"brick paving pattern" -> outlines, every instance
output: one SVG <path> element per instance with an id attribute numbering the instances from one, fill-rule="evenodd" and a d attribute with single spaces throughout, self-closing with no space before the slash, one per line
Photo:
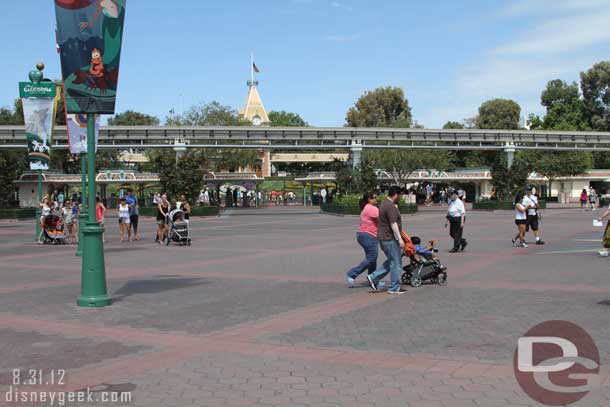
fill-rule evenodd
<path id="1" fill-rule="evenodd" d="M 0 342 L 3 356 L 0 360 L 0 405 L 29 406 L 3 398 L 11 383 L 13 369 L 67 369 L 66 384 L 24 386 L 19 390 L 63 392 L 88 388 L 131 392 L 133 400 L 126 404 L 107 402 L 93 405 L 132 406 L 302 406 L 315 407 L 330 406 L 499 407 L 539 405 L 521 391 L 512 372 L 512 358 L 518 337 L 542 320 L 565 319 L 586 328 L 598 345 L 602 361 L 602 384 L 575 406 L 610 406 L 610 261 L 595 256 L 600 231 L 591 229 L 591 214 L 572 209 L 547 210 L 542 226 L 547 245 L 523 249 L 510 247 L 514 229 L 510 213 L 469 212 L 465 234 L 470 242 L 466 253 L 452 255 L 442 212 L 431 210 L 403 218 L 406 229 L 423 240 L 440 239 L 441 258 L 449 267 L 449 286 L 425 285 L 399 297 L 370 292 L 361 277 L 357 288 L 346 288 L 344 272 L 361 260 L 361 250 L 354 241 L 358 218 L 322 215 L 309 208 L 280 208 L 234 211 L 219 218 L 192 220 L 193 247 L 162 247 L 153 243 L 154 220 L 141 219 L 141 242 L 119 244 L 116 221 L 107 221 L 106 267 L 112 306 L 95 310 L 75 306 L 80 286 L 80 259 L 74 256 L 75 246 L 43 247 L 34 244 L 32 223 L 0 221 Z"/>

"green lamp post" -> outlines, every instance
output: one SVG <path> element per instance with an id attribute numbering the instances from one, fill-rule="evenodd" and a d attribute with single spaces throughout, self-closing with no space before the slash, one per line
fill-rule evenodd
<path id="1" fill-rule="evenodd" d="M 83 210 L 85 206 L 85 198 L 88 203 L 86 216 L 81 212 L 82 219 L 79 229 L 82 255 L 81 292 L 77 299 L 77 305 L 88 307 L 100 307 L 110 305 L 111 299 L 107 293 L 103 242 L 102 237 L 103 229 L 96 219 L 96 140 L 95 133 L 96 123 L 95 119 L 97 114 L 114 114 L 118 83 L 120 57 L 126 4 L 126 0 L 116 0 L 111 2 L 97 1 L 97 7 L 90 7 L 91 2 L 77 2 L 55 1 L 56 19 L 56 39 L 59 47 L 65 93 L 66 112 L 70 114 L 87 114 L 87 160 L 83 162 L 82 174 L 87 169 L 87 181 L 86 189 L 83 182 Z"/>
<path id="2" fill-rule="evenodd" d="M 44 63 L 40 62 L 36 64 L 36 69 L 29 72 L 29 82 L 19 82 L 19 92 L 23 103 L 24 117 L 26 124 L 26 135 L 28 142 L 28 158 L 30 162 L 30 169 L 37 171 L 37 193 L 38 203 L 42 202 L 43 197 L 42 174 L 43 169 L 49 169 L 50 149 L 51 123 L 48 119 L 54 116 L 48 113 L 49 110 L 53 111 L 53 100 L 57 93 L 56 86 L 53 82 L 47 81 L 43 82 L 44 78 L 43 71 L 45 67 Z M 41 206 L 37 204 L 35 228 L 35 241 L 39 238 L 41 231 L 40 219 L 42 212 Z M 44 117 L 38 112 L 47 111 Z M 35 122 L 36 126 L 28 126 L 31 122 Z"/>
<path id="3" fill-rule="evenodd" d="M 79 306 L 94 307 L 106 306 L 111 304 L 111 299 L 107 293 L 104 254 L 102 235 L 103 229 L 96 219 L 95 142 L 95 115 L 87 114 L 87 137 L 88 191 L 87 195 L 88 203 L 87 220 L 78 228 L 82 233 L 82 263 L 81 294 L 76 301 Z M 83 192 L 83 202 L 85 197 Z"/>
<path id="4" fill-rule="evenodd" d="M 81 164 L 81 208 L 79 212 L 78 231 L 78 245 L 76 253 L 76 256 L 82 256 L 83 250 L 83 238 L 82 229 L 86 222 L 88 214 L 87 209 L 86 190 L 87 184 L 86 180 L 87 174 L 87 165 L 86 154 L 80 154 Z"/>

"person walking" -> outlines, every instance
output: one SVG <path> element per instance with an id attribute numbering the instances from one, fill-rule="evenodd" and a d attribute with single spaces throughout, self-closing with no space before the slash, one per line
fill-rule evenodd
<path id="1" fill-rule="evenodd" d="M 403 294 L 407 291 L 401 288 L 400 279 L 402 261 L 401 261 L 404 244 L 401 235 L 402 224 L 400 212 L 397 206 L 401 190 L 399 186 L 390 186 L 387 197 L 381 204 L 379 211 L 377 236 L 382 250 L 386 256 L 386 260 L 381 267 L 376 269 L 373 273 L 367 276 L 368 281 L 373 291 L 377 291 L 380 286 L 378 282 L 390 272 L 391 282 L 388 290 L 388 294 Z"/>
<path id="2" fill-rule="evenodd" d="M 349 286 L 353 287 L 356 279 L 364 270 L 368 270 L 368 274 L 372 274 L 377 269 L 378 247 L 379 243 L 377 238 L 378 228 L 379 210 L 376 205 L 377 201 L 377 197 L 374 193 L 370 192 L 364 194 L 360 201 L 360 207 L 361 211 L 360 218 L 360 224 L 357 233 L 357 241 L 364 251 L 365 255 L 365 259 L 347 272 L 347 281 Z"/>
<path id="3" fill-rule="evenodd" d="M 170 205 L 165 194 L 161 198 L 161 200 L 157 206 L 157 215 L 156 219 L 157 223 L 157 236 L 156 240 L 159 244 L 163 244 L 163 239 L 167 232 L 167 219 L 170 209 Z"/>
<path id="4" fill-rule="evenodd" d="M 101 197 L 97 196 L 96 199 L 96 206 L 95 210 L 96 216 L 96 220 L 104 230 L 102 234 L 103 242 L 106 243 L 105 238 L 104 217 L 106 209 L 106 208 L 102 202 L 102 201 Z"/>
<path id="5" fill-rule="evenodd" d="M 130 190 L 127 190 L 126 193 L 125 200 L 129 208 L 129 217 L 130 225 L 133 230 L 133 240 L 138 242 L 139 238 L 138 232 L 139 214 L 139 207 L 138 200 L 136 196 L 132 194 Z"/>
<path id="6" fill-rule="evenodd" d="M 589 201 L 591 210 L 594 211 L 596 210 L 598 197 L 596 192 L 594 188 L 592 187 L 590 187 L 589 194 Z"/>
<path id="7" fill-rule="evenodd" d="M 588 211 L 588 194 L 586 189 L 583 189 L 581 193 L 580 198 L 581 209 Z"/>
<path id="8" fill-rule="evenodd" d="M 516 224 L 518 233 L 512 240 L 513 246 L 515 246 L 516 241 L 519 240 L 521 246 L 525 248 L 528 247 L 525 241 L 525 235 L 527 230 L 528 220 L 528 211 L 530 207 L 524 203 L 524 195 L 520 193 L 516 195 L 514 202 L 515 216 L 515 224 Z"/>
<path id="9" fill-rule="evenodd" d="M 606 225 L 605 231 L 602 240 L 602 249 L 598 252 L 600 256 L 604 257 L 608 257 L 610 253 L 610 221 L 608 221 Z M 608 208 L 597 220 L 601 222 L 610 215 L 610 204 Z"/>
<path id="10" fill-rule="evenodd" d="M 181 195 L 181 209 L 184 213 L 184 219 L 187 224 L 189 223 L 191 208 L 189 203 L 187 200 L 185 194 Z"/>
<path id="11" fill-rule="evenodd" d="M 528 207 L 527 216 L 527 221 L 526 232 L 531 229 L 535 237 L 535 245 L 543 245 L 546 243 L 541 240 L 539 230 L 539 224 L 540 214 L 538 208 L 538 200 L 537 196 L 533 192 L 533 187 L 526 187 L 526 194 L 523 200 L 523 204 Z"/>
<path id="12" fill-rule="evenodd" d="M 41 215 L 39 220 L 41 228 L 41 231 L 38 237 L 38 244 L 43 244 L 42 237 L 44 233 L 45 219 L 47 215 L 48 217 L 51 213 L 51 207 L 49 204 L 49 198 L 44 197 L 41 203 L 39 205 L 41 208 Z"/>
<path id="13" fill-rule="evenodd" d="M 71 244 L 76 242 L 74 230 L 74 218 L 72 208 L 69 201 L 65 201 L 62 213 L 63 220 L 65 232 L 69 238 Z"/>
<path id="14" fill-rule="evenodd" d="M 454 241 L 453 247 L 450 251 L 450 253 L 455 253 L 459 251 L 463 251 L 468 244 L 465 238 L 463 238 L 463 230 L 465 222 L 465 208 L 464 204 L 458 195 L 458 191 L 454 189 L 451 192 L 448 212 L 446 217 L 447 221 L 445 228 L 449 223 L 450 229 L 450 235 Z"/>
<path id="15" fill-rule="evenodd" d="M 131 241 L 131 230 L 130 217 L 129 213 L 130 209 L 125 197 L 120 199 L 120 202 L 116 209 L 116 213 L 117 213 L 120 231 L 120 242 L 123 243 L 124 241 L 124 232 L 127 231 L 127 241 Z"/>

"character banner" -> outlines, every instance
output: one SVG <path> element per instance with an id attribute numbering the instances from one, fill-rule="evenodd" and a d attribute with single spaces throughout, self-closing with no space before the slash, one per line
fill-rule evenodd
<path id="1" fill-rule="evenodd" d="M 31 170 L 49 170 L 51 136 L 54 114 L 54 98 L 22 98 L 25 126 L 28 148 L 28 157 Z"/>
<path id="2" fill-rule="evenodd" d="M 57 43 L 59 48 L 64 85 L 66 109 L 66 113 L 89 113 L 114 114 L 119 72 L 119 66 L 126 0 L 55 0 L 55 6 L 57 25 Z"/>
<path id="3" fill-rule="evenodd" d="M 87 153 L 87 115 L 83 114 L 66 114 L 66 123 L 68 135 L 70 154 L 80 154 Z M 100 116 L 96 114 L 95 121 L 95 141 L 96 151 L 97 153 L 97 148 L 99 136 Z"/>

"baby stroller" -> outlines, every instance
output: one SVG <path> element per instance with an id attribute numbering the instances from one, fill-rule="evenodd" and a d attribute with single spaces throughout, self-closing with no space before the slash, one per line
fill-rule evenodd
<path id="1" fill-rule="evenodd" d="M 446 267 L 441 265 L 438 261 L 429 256 L 418 254 L 416 249 L 410 238 L 405 232 L 400 232 L 405 244 L 405 256 L 409 258 L 410 263 L 403 267 L 404 272 L 401 277 L 402 283 L 411 285 L 413 287 L 420 287 L 424 281 L 429 281 L 443 286 L 447 284 L 447 274 Z M 432 247 L 432 252 L 438 252 L 438 249 L 434 248 L 435 241 L 428 241 Z"/>
<path id="2" fill-rule="evenodd" d="M 43 227 L 43 243 L 48 244 L 61 245 L 66 244 L 66 237 L 60 220 L 57 215 L 52 214 L 46 216 L 44 220 Z"/>
<path id="3" fill-rule="evenodd" d="M 184 212 L 179 209 L 174 209 L 169 213 L 168 218 L 168 225 L 169 223 L 168 233 L 164 240 L 165 245 L 169 245 L 171 241 L 175 242 L 182 246 L 183 245 L 189 245 L 190 247 L 191 241 L 188 225 L 184 219 Z"/>

